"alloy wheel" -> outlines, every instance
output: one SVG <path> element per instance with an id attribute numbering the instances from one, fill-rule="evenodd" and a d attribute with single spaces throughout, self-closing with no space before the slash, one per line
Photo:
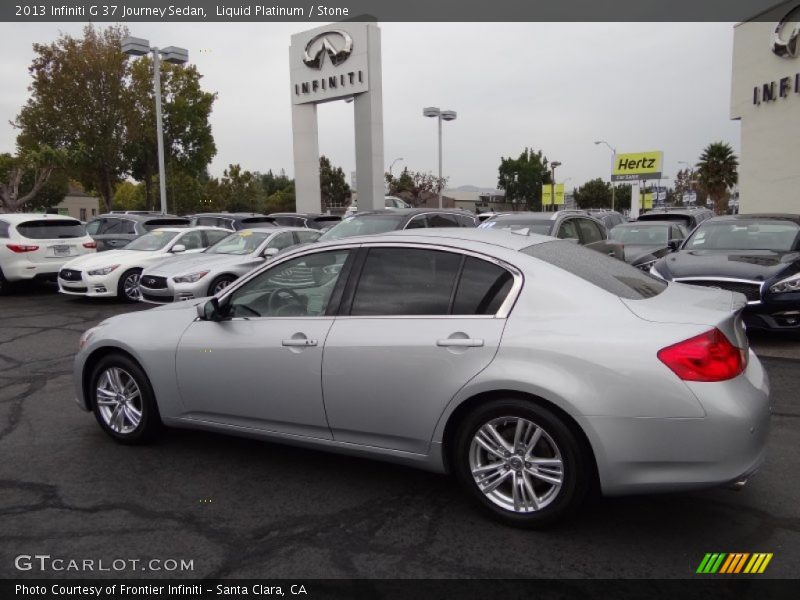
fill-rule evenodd
<path id="1" fill-rule="evenodd" d="M 143 402 L 141 391 L 134 377 L 125 370 L 119 367 L 109 367 L 102 372 L 97 380 L 95 395 L 98 410 L 104 422 L 113 432 L 125 435 L 135 431 L 141 422 Z"/>
<path id="2" fill-rule="evenodd" d="M 125 279 L 123 285 L 123 292 L 128 300 L 137 301 L 140 299 L 139 280 L 139 273 L 130 273 Z"/>

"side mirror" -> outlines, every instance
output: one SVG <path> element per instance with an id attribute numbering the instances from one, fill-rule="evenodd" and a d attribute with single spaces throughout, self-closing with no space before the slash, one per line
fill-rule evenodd
<path id="1" fill-rule="evenodd" d="M 266 258 L 271 258 L 278 254 L 279 250 L 277 248 L 271 247 L 272 248 L 268 248 L 263 252 L 263 256 Z"/>
<path id="2" fill-rule="evenodd" d="M 175 244 L 177 245 L 173 246 L 171 252 L 176 253 L 181 253 L 186 251 L 186 246 L 182 244 Z"/>
<path id="3" fill-rule="evenodd" d="M 208 321 L 218 321 L 222 320 L 222 316 L 220 310 L 219 300 L 215 297 L 213 297 L 204 304 L 198 304 L 196 307 L 198 318 Z"/>
<path id="4" fill-rule="evenodd" d="M 682 240 L 676 239 L 671 239 L 673 240 L 669 240 L 667 245 L 670 251 L 674 252 L 678 250 L 682 242 Z"/>

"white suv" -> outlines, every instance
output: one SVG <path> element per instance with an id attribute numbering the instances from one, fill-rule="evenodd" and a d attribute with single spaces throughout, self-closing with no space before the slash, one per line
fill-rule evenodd
<path id="1" fill-rule="evenodd" d="M 78 220 L 68 216 L 53 214 L 12 213 L 14 214 L 0 214 L 0 293 L 6 291 L 10 283 L 26 280 L 42 279 L 55 281 L 59 270 L 64 263 L 79 256 L 96 251 L 96 244 L 86 232 L 84 225 Z"/>

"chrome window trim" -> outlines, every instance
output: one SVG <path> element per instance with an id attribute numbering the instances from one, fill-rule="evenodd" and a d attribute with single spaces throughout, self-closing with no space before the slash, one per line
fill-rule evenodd
<path id="1" fill-rule="evenodd" d="M 220 302 L 225 300 L 239 288 L 264 271 L 276 267 L 288 261 L 308 255 L 325 252 L 377 247 L 390 247 L 439 250 L 469 256 L 492 263 L 510 272 L 513 279 L 513 283 L 504 301 L 494 315 L 376 315 L 372 316 L 326 315 L 311 316 L 232 318 L 230 321 L 272 319 L 313 319 L 324 318 L 347 319 L 418 319 L 422 318 L 439 319 L 507 319 L 519 296 L 524 283 L 524 277 L 521 270 L 507 262 L 492 256 L 471 250 L 438 244 L 419 242 L 384 242 L 377 240 L 364 243 L 348 243 L 327 247 L 323 249 L 311 248 L 292 253 L 279 259 L 275 259 L 241 277 L 227 287 L 219 298 Z"/>
<path id="2" fill-rule="evenodd" d="M 446 209 L 440 210 L 433 210 L 433 209 L 428 212 L 424 212 L 415 214 L 409 219 L 403 227 L 402 230 L 405 230 L 410 222 L 419 217 L 426 217 L 432 214 L 438 214 L 459 215 L 464 213 L 456 211 L 451 211 Z M 441 229 L 438 227 L 427 227 L 427 226 L 423 229 Z M 462 227 L 456 226 L 452 228 L 469 228 L 467 227 Z"/>
<path id="3" fill-rule="evenodd" d="M 762 295 L 766 281 L 759 281 L 736 278 L 720 277 L 707 277 L 693 276 L 691 277 L 672 278 L 672 281 L 683 283 L 691 283 L 691 281 L 714 281 L 751 284 L 759 286 L 759 295 Z M 762 303 L 760 299 L 756 301 L 748 301 L 747 305 L 758 305 Z"/>

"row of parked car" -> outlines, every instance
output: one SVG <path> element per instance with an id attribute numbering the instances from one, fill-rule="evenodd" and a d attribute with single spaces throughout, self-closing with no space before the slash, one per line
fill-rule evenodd
<path id="1" fill-rule="evenodd" d="M 53 276 L 57 270 L 60 291 L 66 294 L 109 297 L 160 304 L 214 295 L 252 269 L 293 246 L 396 231 L 450 227 L 510 230 L 519 234 L 539 234 L 568 240 L 624 261 L 662 279 L 726 289 L 744 294 L 748 302 L 745 318 L 748 327 L 800 331 L 800 313 L 798 217 L 790 215 L 733 215 L 714 218 L 708 209 L 666 209 L 645 213 L 632 223 L 616 212 L 568 210 L 554 212 L 472 213 L 458 209 L 394 209 L 357 213 L 343 219 L 328 215 L 288 213 L 261 215 L 250 213 L 210 213 L 181 217 L 148 213 L 102 215 L 88 224 L 85 231 L 77 221 L 56 215 L 0 215 L 0 236 L 21 243 L 6 243 L 0 250 L 3 258 L 0 289 L 10 281 Z"/>

